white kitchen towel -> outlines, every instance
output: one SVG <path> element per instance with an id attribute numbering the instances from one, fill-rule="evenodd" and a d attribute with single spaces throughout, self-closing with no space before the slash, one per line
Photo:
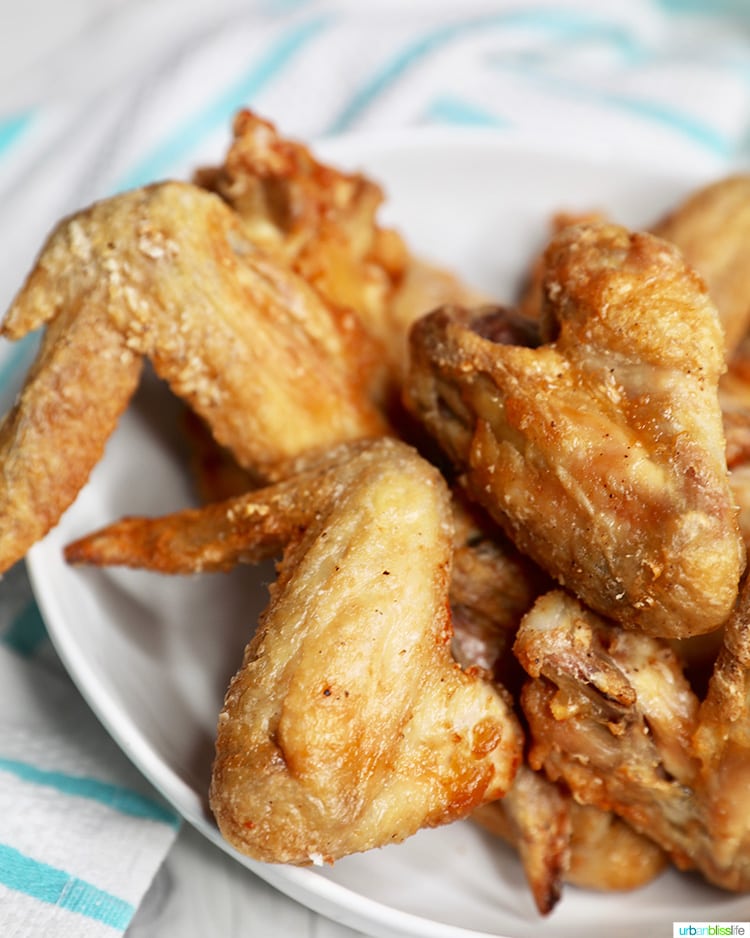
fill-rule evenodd
<path id="1" fill-rule="evenodd" d="M 213 0 L 89 0 L 91 14 L 77 31 L 68 22 L 61 42 L 44 30 L 44 12 L 58 20 L 63 5 L 35 0 L 27 7 L 38 16 L 27 32 L 42 48 L 0 84 L 0 306 L 6 308 L 51 226 L 60 216 L 117 191 L 170 176 L 188 178 L 196 166 L 219 161 L 229 140 L 232 115 L 246 105 L 275 122 L 285 134 L 308 141 L 333 134 L 435 125 L 480 126 L 545 149 L 659 169 L 681 168 L 708 176 L 750 167 L 750 6 L 743 0 L 616 0 L 596 5 L 587 0 L 461 0 L 381 0 L 369 4 L 344 0 Z M 0 934 L 18 936 L 113 935 L 123 931 L 174 838 L 177 820 L 110 741 L 67 678 L 47 638 L 21 564 L 0 583 Z M 34 351 L 34 340 L 0 347 L 0 407 L 7 409 Z"/>
<path id="2" fill-rule="evenodd" d="M 18 565 L 6 574 L 0 593 L 0 909 L 0 933 L 6 938 L 77 938 L 113 936 L 124 932 L 178 830 L 178 816 L 150 787 L 108 737 L 64 673 L 53 650 L 31 595 L 23 565 Z"/>

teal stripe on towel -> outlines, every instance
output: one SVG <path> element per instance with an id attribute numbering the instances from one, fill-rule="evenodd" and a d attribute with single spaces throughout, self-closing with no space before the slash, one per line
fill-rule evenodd
<path id="1" fill-rule="evenodd" d="M 657 0 L 657 5 L 669 13 L 684 14 L 693 14 L 720 19 L 729 15 L 734 15 L 746 18 L 750 17 L 750 8 L 746 0 Z"/>
<path id="2" fill-rule="evenodd" d="M 119 191 L 125 190 L 156 181 L 170 172 L 173 167 L 196 147 L 211 132 L 221 125 L 229 126 L 233 115 L 240 106 L 248 103 L 261 89 L 284 69 L 294 57 L 299 52 L 331 22 L 331 16 L 320 16 L 296 25 L 286 31 L 249 72 L 223 93 L 221 97 L 176 130 L 155 149 L 128 172 L 116 186 Z"/>
<path id="3" fill-rule="evenodd" d="M 34 859 L 9 846 L 0 844 L 0 881 L 9 888 L 50 904 L 101 922 L 110 927 L 125 930 L 135 911 L 132 904 L 65 871 Z"/>
<path id="4" fill-rule="evenodd" d="M 404 74 L 440 48 L 467 35 L 492 29 L 524 29 L 550 33 L 557 36 L 578 37 L 582 35 L 603 38 L 621 54 L 631 56 L 639 51 L 637 44 L 622 30 L 596 17 L 583 16 L 567 11 L 556 11 L 548 8 L 530 9 L 479 17 L 474 19 L 443 25 L 421 36 L 400 50 L 378 71 L 354 93 L 328 130 L 329 134 L 344 131 Z"/>
<path id="5" fill-rule="evenodd" d="M 31 122 L 32 115 L 31 112 L 0 119 L 0 153 L 12 146 L 15 142 L 23 133 Z"/>
<path id="6" fill-rule="evenodd" d="M 175 827 L 180 823 L 176 814 L 158 801 L 127 788 L 84 776 L 77 776 L 55 771 L 44 770 L 24 762 L 0 757 L 0 770 L 13 774 L 23 781 L 39 785 L 51 787 L 64 794 L 96 801 L 123 814 L 168 824 Z"/>
<path id="7" fill-rule="evenodd" d="M 16 652 L 26 658 L 33 656 L 41 644 L 47 639 L 48 635 L 43 619 L 35 601 L 31 600 L 15 617 L 8 628 L 2 636 L 2 641 Z"/>
<path id="8" fill-rule="evenodd" d="M 432 120 L 467 126 L 505 128 L 509 126 L 509 121 L 482 108 L 466 100 L 450 96 L 442 96 L 434 100 L 427 109 L 426 116 Z"/>

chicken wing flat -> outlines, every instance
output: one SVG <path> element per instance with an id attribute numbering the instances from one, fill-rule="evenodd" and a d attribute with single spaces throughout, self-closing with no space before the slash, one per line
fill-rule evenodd
<path id="1" fill-rule="evenodd" d="M 411 332 L 412 363 L 405 390 L 406 404 L 440 443 L 463 476 L 469 493 L 501 524 L 520 549 L 594 609 L 632 628 L 653 634 L 679 637 L 714 630 L 726 619 L 733 607 L 745 558 L 728 477 L 717 383 L 724 366 L 723 339 L 717 316 L 700 280 L 685 264 L 676 249 L 654 237 L 606 224 L 588 224 L 564 228 L 552 241 L 546 254 L 544 344 L 494 341 L 489 312 L 444 308 L 421 319 Z"/>
<path id="2" fill-rule="evenodd" d="M 522 758 L 523 735 L 507 695 L 476 671 L 462 669 L 451 656 L 452 627 L 449 600 L 454 532 L 450 493 L 440 473 L 406 444 L 386 436 L 377 440 L 348 442 L 316 457 L 301 457 L 282 481 L 221 503 L 154 519 L 126 519 L 67 548 L 70 561 L 128 564 L 174 574 L 226 569 L 238 562 L 254 562 L 285 548 L 269 603 L 227 693 L 218 728 L 210 801 L 223 836 L 238 849 L 263 861 L 300 864 L 323 861 L 401 840 L 418 830 L 467 816 L 476 806 L 506 794 Z"/>
<path id="3" fill-rule="evenodd" d="M 369 345 L 355 317 L 329 307 L 305 281 L 262 253 L 248 240 L 237 217 L 218 197 L 189 184 L 165 183 L 115 196 L 63 221 L 52 234 L 2 325 L 2 335 L 13 340 L 47 323 L 44 343 L 18 400 L 0 429 L 0 517 L 0 570 L 6 569 L 55 523 L 74 498 L 100 456 L 108 436 L 135 389 L 143 356 L 150 358 L 158 374 L 209 425 L 217 442 L 229 448 L 239 463 L 262 479 L 273 477 L 276 464 L 308 449 L 385 432 L 386 423 L 371 398 Z"/>
<path id="4" fill-rule="evenodd" d="M 682 252 L 688 263 L 692 265 L 706 281 L 711 297 L 718 310 L 726 338 L 727 356 L 731 354 L 750 328 L 750 175 L 736 175 L 719 180 L 694 192 L 665 218 L 659 221 L 653 228 L 654 233 L 676 245 Z"/>
<path id="5" fill-rule="evenodd" d="M 578 801 L 613 811 L 658 843 L 680 869 L 699 869 L 710 882 L 732 891 L 750 889 L 750 842 L 747 819 L 748 766 L 745 639 L 729 649 L 717 668 L 715 684 L 702 708 L 682 672 L 681 663 L 668 642 L 625 630 L 606 622 L 563 591 L 554 591 L 541 598 L 520 625 L 515 651 L 532 679 L 524 689 L 522 700 L 532 740 L 530 764 L 567 785 Z M 728 635 L 744 634 L 747 622 L 747 595 L 726 627 Z"/>
<path id="6" fill-rule="evenodd" d="M 417 830 L 466 816 L 475 806 L 507 792 L 521 757 L 522 734 L 510 707 L 493 685 L 461 670 L 450 655 L 450 617 L 447 601 L 453 533 L 448 489 L 437 472 L 406 445 L 386 439 L 362 449 L 321 478 L 309 506 L 308 526 L 287 545 L 268 608 L 229 688 L 219 722 L 210 802 L 223 835 L 237 848 L 261 860 L 292 863 L 329 862 L 343 855 L 402 840 Z"/>
<path id="7" fill-rule="evenodd" d="M 234 139 L 221 166 L 198 171 L 195 182 L 218 193 L 237 212 L 251 240 L 284 261 L 335 306 L 356 311 L 371 335 L 376 336 L 386 353 L 392 344 L 386 312 L 396 284 L 406 269 L 409 254 L 398 233 L 377 224 L 376 215 L 384 197 L 379 185 L 360 173 L 346 173 L 316 159 L 308 147 L 280 135 L 274 125 L 245 108 L 234 117 Z"/>
<path id="8" fill-rule="evenodd" d="M 308 146 L 281 135 L 274 125 L 246 108 L 235 116 L 233 141 L 221 166 L 199 170 L 195 182 L 219 194 L 240 216 L 251 240 L 267 249 L 298 273 L 334 306 L 354 310 L 371 338 L 378 343 L 384 368 L 383 393 L 387 399 L 400 385 L 406 365 L 408 328 L 417 317 L 444 302 L 479 302 L 479 294 L 449 271 L 413 255 L 397 230 L 380 225 L 377 216 L 384 198 L 381 186 L 360 172 L 346 172 L 318 159 Z"/>
<path id="9" fill-rule="evenodd" d="M 471 817 L 485 829 L 509 842 L 518 849 L 537 907 L 541 914 L 548 914 L 559 901 L 565 883 L 598 891 L 630 891 L 644 886 L 662 872 L 667 864 L 666 854 L 655 842 L 636 831 L 612 812 L 576 802 L 565 788 L 550 781 L 543 772 L 534 771 L 526 764 L 519 768 L 509 793 L 505 797 L 476 809 Z"/>

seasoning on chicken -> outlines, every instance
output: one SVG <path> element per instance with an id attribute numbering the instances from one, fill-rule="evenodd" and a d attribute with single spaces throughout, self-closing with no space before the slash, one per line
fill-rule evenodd
<path id="1" fill-rule="evenodd" d="M 421 319 L 411 332 L 412 363 L 405 391 L 408 406 L 438 440 L 465 480 L 467 490 L 503 527 L 518 547 L 592 608 L 645 633 L 679 637 L 714 630 L 727 618 L 735 601 L 745 556 L 729 484 L 717 384 L 724 365 L 723 342 L 717 316 L 700 279 L 685 265 L 677 250 L 657 238 L 604 223 L 566 227 L 553 239 L 546 254 L 545 307 L 541 325 L 545 343 L 496 341 L 487 323 L 492 313 L 445 307 Z"/>

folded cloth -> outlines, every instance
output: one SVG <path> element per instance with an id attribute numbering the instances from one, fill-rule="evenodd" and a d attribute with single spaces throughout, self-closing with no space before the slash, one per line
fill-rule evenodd
<path id="1" fill-rule="evenodd" d="M 0 306 L 6 308 L 51 226 L 61 215 L 114 192 L 169 176 L 188 179 L 196 165 L 221 161 L 235 111 L 248 105 L 276 123 L 285 134 L 309 141 L 331 134 L 436 125 L 484 127 L 537 147 L 586 156 L 604 166 L 613 159 L 656 169 L 676 167 L 717 175 L 748 164 L 750 153 L 750 15 L 741 0 L 703 4 L 686 0 L 619 0 L 594 6 L 587 0 L 536 3 L 525 0 L 426 0 L 355 3 L 350 0 L 271 0 L 249 4 L 238 0 L 152 0 L 147 4 L 123 4 L 110 0 L 78 35 L 69 30 L 64 44 L 47 43 L 44 53 L 0 90 L 0 239 Z M 175 836 L 177 819 L 109 739 L 63 671 L 45 633 L 21 563 L 0 584 L 0 934 L 18 936 L 113 935 L 123 931 Z M 0 407 L 7 409 L 34 351 L 33 338 L 15 346 L 0 343 Z"/>
<path id="2" fill-rule="evenodd" d="M 110 936 L 124 931 L 177 833 L 178 816 L 142 778 L 104 732 L 80 695 L 74 690 L 51 646 L 33 601 L 23 565 L 17 565 L 5 577 L 0 608 L 0 682 L 2 706 L 0 710 L 0 929 L 5 936 L 67 936 L 85 938 Z"/>

